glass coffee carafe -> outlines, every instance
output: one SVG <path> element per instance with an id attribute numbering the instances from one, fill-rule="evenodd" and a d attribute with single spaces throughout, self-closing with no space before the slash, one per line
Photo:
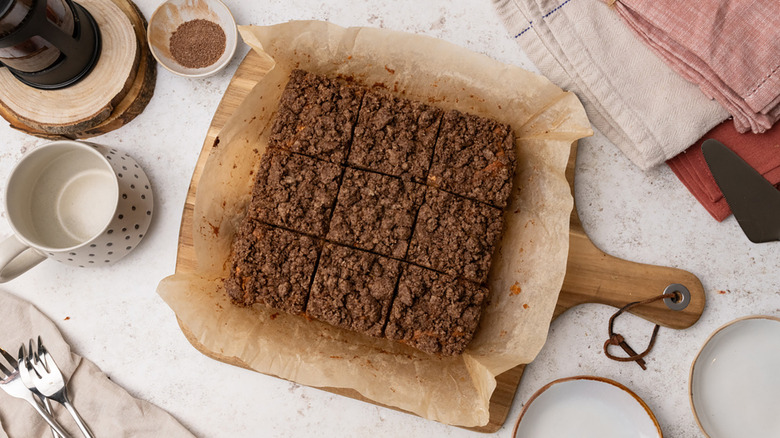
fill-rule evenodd
<path id="1" fill-rule="evenodd" d="M 0 63 L 9 69 L 16 78 L 33 87 L 44 89 L 54 89 L 66 87 L 77 82 L 88 74 L 96 63 L 100 53 L 100 33 L 97 25 L 89 12 L 78 4 L 68 0 L 0 0 Z"/>

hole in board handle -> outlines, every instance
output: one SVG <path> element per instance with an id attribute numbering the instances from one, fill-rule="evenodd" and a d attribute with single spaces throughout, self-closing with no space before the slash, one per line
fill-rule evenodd
<path id="1" fill-rule="evenodd" d="M 664 294 L 673 293 L 675 297 L 665 298 L 664 301 L 668 308 L 675 311 L 680 311 L 688 307 L 691 301 L 691 295 L 689 290 L 683 284 L 671 284 L 664 289 Z"/>

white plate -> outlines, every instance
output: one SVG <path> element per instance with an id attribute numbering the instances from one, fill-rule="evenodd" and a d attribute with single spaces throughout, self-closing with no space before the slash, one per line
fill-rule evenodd
<path id="1" fill-rule="evenodd" d="M 764 316 L 755 316 L 736 320 L 716 330 L 701 349 L 691 368 L 689 387 L 691 404 L 699 426 L 711 438 L 749 437 L 753 438 L 780 437 L 780 319 Z"/>
<path id="2" fill-rule="evenodd" d="M 603 378 L 587 376 L 579 376 L 554 381 L 537 391 L 526 404 L 515 428 L 514 437 L 521 438 L 656 438 L 663 436 L 655 416 L 643 401 L 634 393 L 619 383 Z"/>

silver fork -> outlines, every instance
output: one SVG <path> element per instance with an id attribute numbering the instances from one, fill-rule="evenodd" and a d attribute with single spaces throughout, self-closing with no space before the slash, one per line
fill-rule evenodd
<path id="1" fill-rule="evenodd" d="M 32 339 L 29 340 L 29 356 L 24 344 L 21 345 L 18 355 L 18 363 L 23 365 L 17 367 L 21 380 L 28 389 L 42 402 L 43 406 L 47 413 L 53 416 L 53 412 L 49 400 L 40 393 L 35 386 L 30 373 L 30 366 L 28 363 L 33 354 Z M 52 433 L 55 438 L 63 437 L 59 434 L 58 434 L 56 430 L 52 428 Z"/>
<path id="2" fill-rule="evenodd" d="M 38 403 L 35 399 L 33 394 L 24 384 L 20 378 L 18 363 L 13 357 L 0 347 L 0 353 L 5 359 L 10 368 L 6 366 L 0 361 L 0 387 L 11 396 L 25 400 L 33 406 L 39 414 L 49 425 L 53 429 L 63 437 L 67 438 L 71 437 L 61 427 Z"/>
<path id="3" fill-rule="evenodd" d="M 63 405 L 68 411 L 74 419 L 84 436 L 88 438 L 94 438 L 94 436 L 71 402 L 68 393 L 66 383 L 56 363 L 45 348 L 39 336 L 37 340 L 38 345 L 37 354 L 33 355 L 32 360 L 24 364 L 33 367 L 30 374 L 34 382 L 35 386 L 42 395 Z"/>

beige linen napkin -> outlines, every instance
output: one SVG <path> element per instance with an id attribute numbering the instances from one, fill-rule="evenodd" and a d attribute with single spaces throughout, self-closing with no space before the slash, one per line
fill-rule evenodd
<path id="1" fill-rule="evenodd" d="M 22 342 L 39 335 L 68 381 L 68 390 L 73 404 L 97 437 L 163 437 L 167 438 L 194 437 L 181 424 L 165 411 L 146 401 L 134 398 L 122 388 L 109 380 L 95 364 L 72 353 L 54 323 L 29 303 L 6 292 L 0 291 L 0 346 L 15 357 Z M 0 389 L 0 438 L 10 438 L 51 437 L 50 428 L 26 401 L 11 397 Z M 82 436 L 74 421 L 62 406 L 53 401 L 53 406 L 58 422 L 74 437 Z"/>
<path id="2" fill-rule="evenodd" d="M 677 0 L 601 0 L 610 4 L 642 41 L 681 76 L 698 85 L 705 94 L 711 96 L 732 114 L 737 131 L 763 133 L 780 119 L 780 8 L 779 0 L 747 0 L 735 2 L 728 0 L 713 0 L 694 2 L 681 2 Z"/>
<path id="3" fill-rule="evenodd" d="M 710 100 L 694 85 L 678 75 L 639 40 L 610 7 L 596 0 L 493 0 L 510 33 L 543 74 L 560 87 L 575 92 L 584 105 L 590 121 L 617 146 L 640 168 L 647 169 L 659 164 L 683 151 L 713 127 L 728 117 L 728 113 L 714 101 Z"/>

